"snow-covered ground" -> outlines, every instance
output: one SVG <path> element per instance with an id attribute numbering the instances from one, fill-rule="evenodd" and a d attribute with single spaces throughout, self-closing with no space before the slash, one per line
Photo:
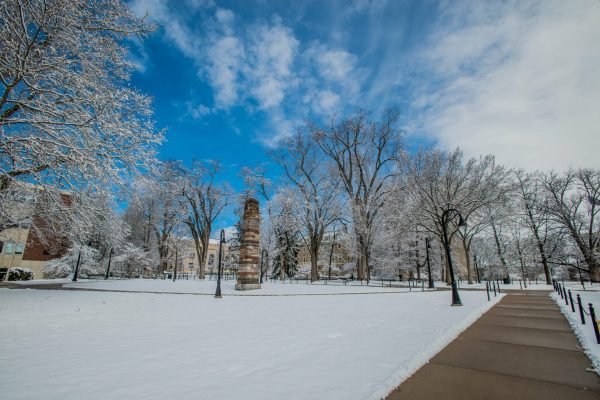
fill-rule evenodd
<path id="1" fill-rule="evenodd" d="M 512 284 L 505 284 L 499 281 L 501 291 L 506 289 L 513 290 L 553 290 L 553 285 L 546 285 L 545 282 L 539 281 L 536 285 L 535 281 L 529 282 L 528 280 L 526 289 L 523 282 L 518 280 L 513 280 Z M 482 281 L 482 283 L 478 283 L 468 284 L 465 280 L 458 285 L 462 289 L 486 289 L 485 282 L 486 281 Z"/>
<path id="2" fill-rule="evenodd" d="M 408 292 L 409 288 L 402 288 L 386 286 L 382 287 L 374 283 L 368 286 L 365 284 L 361 286 L 360 282 L 351 282 L 344 286 L 343 281 L 329 282 L 321 281 L 309 284 L 305 281 L 286 281 L 286 283 L 263 283 L 261 290 L 241 291 L 234 291 L 235 280 L 221 282 L 223 296 L 254 296 L 277 295 L 324 294 L 359 293 L 404 292 Z M 64 287 L 72 287 L 92 289 L 121 290 L 125 291 L 182 293 L 214 295 L 216 287 L 216 280 L 178 280 L 174 282 L 172 280 L 133 279 L 129 280 L 111 280 L 83 281 L 65 284 Z"/>
<path id="3" fill-rule="evenodd" d="M 303 285 L 315 290 L 347 295 L 309 296 L 297 293 L 300 284 L 265 286 L 277 294 L 298 294 L 293 296 L 224 296 L 221 300 L 210 296 L 90 291 L 73 291 L 0 289 L 0 397 L 10 399 L 249 399 L 379 399 L 388 393 L 452 340 L 500 298 L 487 303 L 485 292 L 462 291 L 463 307 L 451 307 L 449 291 L 414 292 L 362 287 L 363 294 L 349 294 L 345 286 Z M 133 287 L 149 291 L 170 281 L 110 281 L 109 287 Z M 224 282 L 224 294 L 231 293 L 233 282 Z M 174 287 L 192 285 L 193 281 L 177 281 Z M 99 287 L 104 283 L 90 282 L 84 284 Z"/>
<path id="4" fill-rule="evenodd" d="M 565 302 L 558 293 L 554 292 L 551 295 L 555 300 L 568 320 L 583 347 L 585 352 L 592 361 L 596 371 L 600 376 L 600 346 L 597 342 L 591 319 L 588 315 L 585 315 L 586 324 L 582 325 L 577 303 L 576 295 L 579 294 L 585 311 L 589 313 L 588 303 L 592 303 L 595 310 L 597 320 L 600 321 L 600 285 L 595 285 L 592 287 L 587 286 L 587 290 L 581 290 L 581 285 L 574 285 L 577 289 L 571 288 L 572 295 L 575 302 L 575 311 L 573 314 L 570 304 L 566 306 Z"/>

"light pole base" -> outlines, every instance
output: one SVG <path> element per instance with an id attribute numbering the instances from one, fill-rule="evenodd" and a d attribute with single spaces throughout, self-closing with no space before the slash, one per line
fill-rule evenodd
<path id="1" fill-rule="evenodd" d="M 457 303 L 459 304 L 451 304 L 451 306 L 463 306 L 463 304 L 461 303 Z"/>

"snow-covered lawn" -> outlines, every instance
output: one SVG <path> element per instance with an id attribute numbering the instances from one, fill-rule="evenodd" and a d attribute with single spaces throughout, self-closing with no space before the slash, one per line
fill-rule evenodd
<path id="1" fill-rule="evenodd" d="M 305 281 L 286 281 L 286 283 L 263 283 L 261 290 L 241 291 L 234 291 L 235 280 L 222 281 L 222 295 L 251 296 L 278 295 L 321 294 L 362 293 L 401 292 L 409 292 L 409 288 L 402 288 L 385 286 L 381 288 L 380 283 L 373 282 L 368 286 L 359 282 L 350 282 L 345 286 L 342 281 L 332 281 L 325 284 L 325 280 L 309 284 Z M 174 282 L 172 280 L 133 279 L 129 280 L 114 280 L 82 281 L 74 283 L 68 282 L 63 286 L 67 287 L 144 292 L 157 292 L 180 293 L 214 295 L 216 287 L 216 280 L 178 280 Z M 412 290 L 422 290 L 413 288 Z"/>
<path id="2" fill-rule="evenodd" d="M 390 293 L 386 288 L 364 288 L 370 294 L 269 296 L 224 296 L 221 300 L 210 296 L 115 292 L 0 289 L 0 397 L 8 399 L 311 399 L 380 399 L 416 370 L 486 311 L 500 296 L 487 303 L 485 292 L 461 292 L 464 307 L 450 307 L 450 291 Z M 170 281 L 110 281 L 107 285 L 115 288 L 129 285 L 149 291 Z M 264 288 L 282 294 L 298 294 L 299 285 L 275 285 Z M 314 290 L 327 290 L 331 293 L 348 293 L 345 286 L 305 285 Z M 224 294 L 232 292 L 233 282 L 224 282 Z M 192 285 L 193 281 L 177 281 L 174 287 Z M 84 284 L 101 287 L 103 283 L 90 282 Z"/>
<path id="3" fill-rule="evenodd" d="M 500 279 L 499 283 L 501 292 L 503 290 L 553 290 L 553 285 L 546 285 L 544 281 L 539 281 L 536 285 L 535 281 L 527 282 L 527 287 L 526 289 L 522 281 L 517 280 L 513 280 L 511 284 L 504 284 Z M 465 280 L 458 285 L 462 289 L 486 289 L 485 280 L 480 283 L 474 283 L 469 285 Z M 492 288 L 489 289 L 492 290 Z"/>
<path id="4" fill-rule="evenodd" d="M 582 325 L 576 297 L 579 293 L 584 310 L 589 313 L 588 303 L 592 303 L 595 310 L 597 320 L 600 321 L 600 285 L 595 285 L 589 288 L 585 291 L 581 290 L 581 285 L 578 285 L 577 289 L 571 288 L 572 295 L 575 303 L 575 311 L 573 314 L 570 304 L 566 306 L 565 302 L 558 293 L 554 292 L 551 295 L 555 300 L 568 320 L 583 347 L 585 352 L 592 361 L 597 373 L 600 375 L 600 346 L 597 342 L 590 316 L 584 314 L 586 325 Z"/>

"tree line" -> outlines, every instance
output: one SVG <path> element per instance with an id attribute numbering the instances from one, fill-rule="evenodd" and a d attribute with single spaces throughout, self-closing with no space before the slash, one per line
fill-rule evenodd
<path id="1" fill-rule="evenodd" d="M 462 256 L 467 280 L 472 283 L 480 272 L 508 279 L 512 273 L 528 276 L 543 273 L 548 284 L 555 273 L 583 273 L 594 281 L 600 280 L 599 210 L 600 204 L 600 170 L 578 168 L 565 171 L 523 171 L 499 165 L 492 154 L 468 159 L 459 149 L 448 151 L 431 146 L 411 150 L 398 124 L 398 111 L 394 108 L 374 116 L 362 110 L 342 118 L 306 123 L 269 155 L 284 173 L 275 186 L 266 166 L 241 171 L 246 186 L 237 193 L 222 179 L 220 162 L 195 162 L 189 167 L 179 161 L 159 162 L 156 158 L 165 133 L 154 126 L 151 99 L 130 86 L 133 65 L 127 57 L 127 40 L 142 38 L 157 28 L 136 17 L 122 1 L 83 1 L 57 2 L 6 0 L 0 8 L 0 231 L 31 225 L 50 252 L 63 256 L 63 263 L 50 263 L 57 275 L 80 257 L 91 271 L 104 269 L 112 258 L 131 275 L 158 274 L 180 263 L 185 238 L 190 238 L 200 267 L 197 276 L 204 277 L 209 241 L 219 217 L 227 213 L 238 213 L 245 197 L 254 196 L 262 202 L 261 256 L 263 265 L 270 275 L 282 278 L 299 273 L 298 250 L 304 248 L 310 255 L 309 279 L 318 280 L 337 240 L 353 257 L 352 273 L 360 280 L 410 269 L 422 275 L 425 238 L 430 244 L 435 276 L 448 280 L 443 245 L 446 225 L 453 252 Z M 460 230 L 456 220 L 446 224 L 444 212 L 454 208 L 467 220 L 467 229 Z M 36 206 L 23 206 L 35 197 Z M 235 264 L 234 251 L 229 262 Z"/>

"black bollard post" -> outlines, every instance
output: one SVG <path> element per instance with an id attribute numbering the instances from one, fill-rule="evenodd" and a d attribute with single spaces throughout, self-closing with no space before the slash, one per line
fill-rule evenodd
<path id="1" fill-rule="evenodd" d="M 568 300 L 566 287 L 565 287 L 563 283 L 563 288 L 564 296 L 565 304 L 568 305 L 569 305 Z"/>
<path id="2" fill-rule="evenodd" d="M 593 326 L 595 334 L 597 341 L 598 344 L 600 344 L 600 333 L 598 327 L 598 323 L 597 323 L 595 314 L 594 309 L 591 303 L 589 303 L 590 316 L 591 316 Z"/>
<path id="3" fill-rule="evenodd" d="M 522 286 L 521 279 L 519 279 L 520 288 L 522 291 Z"/>
<path id="4" fill-rule="evenodd" d="M 564 298 L 563 295 L 561 286 L 558 283 L 557 286 L 559 295 L 560 294 L 562 300 Z"/>
<path id="5" fill-rule="evenodd" d="M 498 291 L 499 295 L 501 293 L 500 286 L 499 282 L 497 282 Z"/>
<path id="6" fill-rule="evenodd" d="M 578 306 L 581 320 L 582 324 L 585 324 L 585 320 L 583 307 L 581 301 L 580 295 L 578 294 L 577 293 Z"/>
<path id="7" fill-rule="evenodd" d="M 571 290 L 568 290 L 569 300 L 571 304 L 572 312 L 575 312 L 575 309 L 573 300 Z"/>
<path id="8" fill-rule="evenodd" d="M 488 301 L 492 300 L 490 298 L 490 296 L 489 284 L 487 281 L 486 283 L 486 287 L 487 297 Z"/>
<path id="9" fill-rule="evenodd" d="M 496 288 L 495 283 L 493 280 L 492 283 L 494 295 L 495 298 L 497 294 L 496 293 Z"/>

